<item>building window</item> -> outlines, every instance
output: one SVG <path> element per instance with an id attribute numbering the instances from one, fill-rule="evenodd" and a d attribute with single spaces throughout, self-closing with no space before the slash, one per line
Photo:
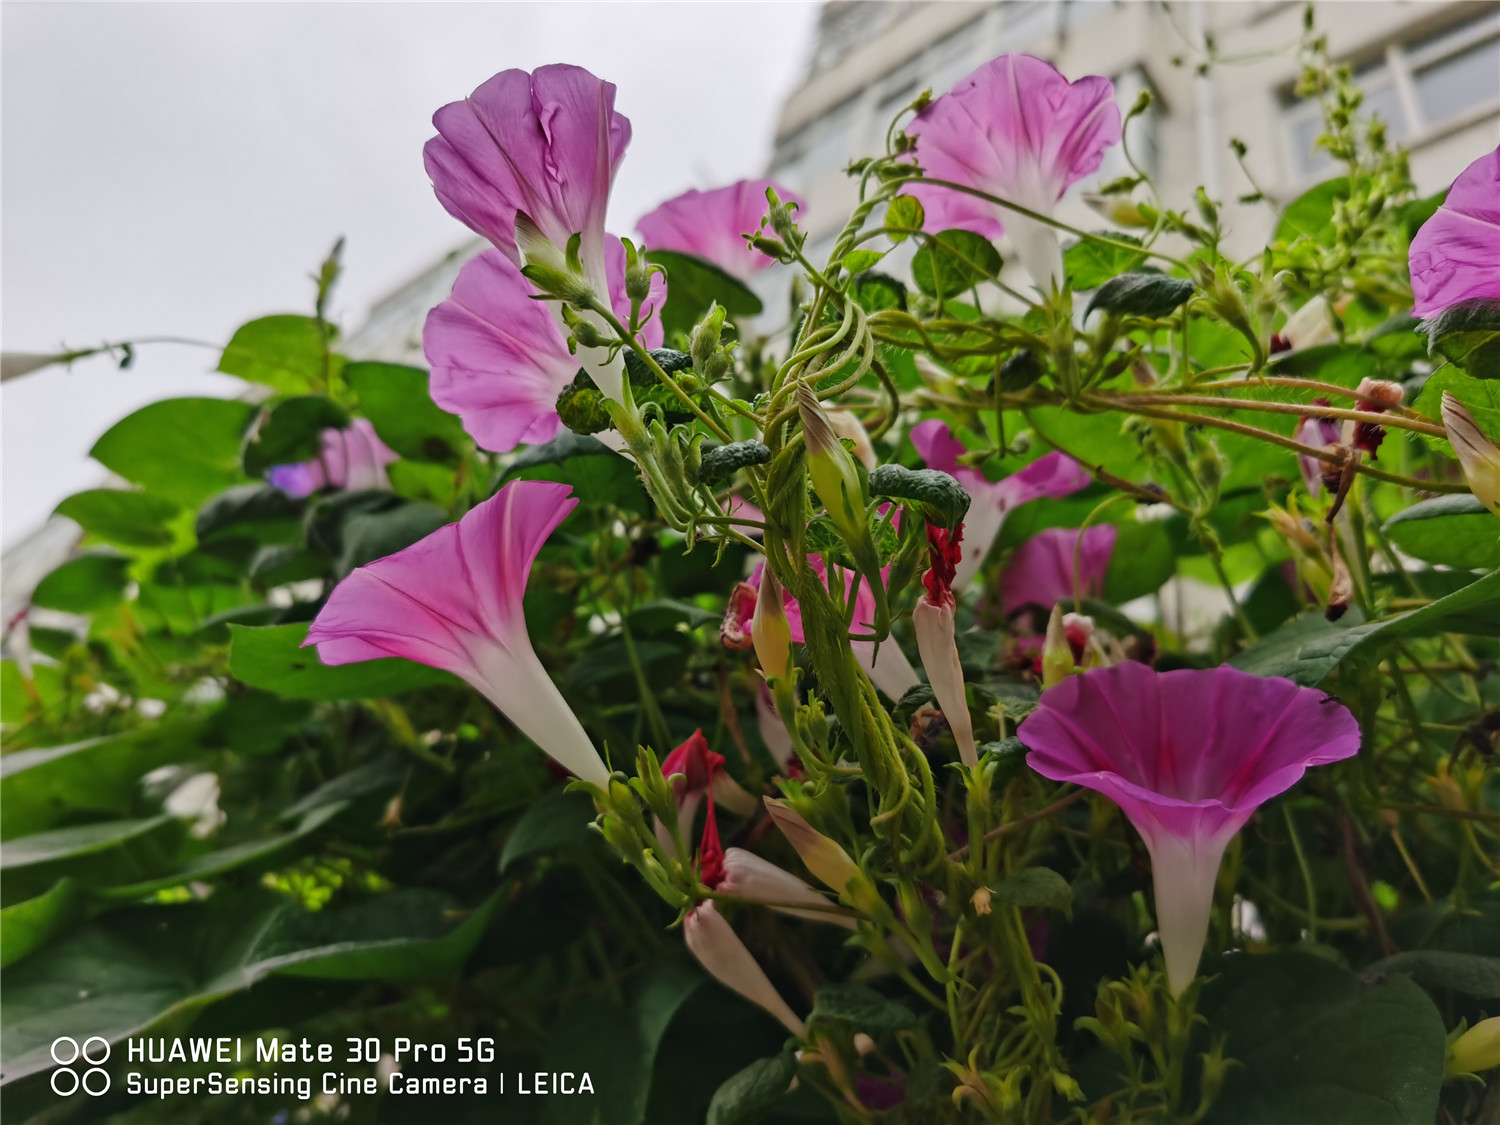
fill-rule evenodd
<path id="1" fill-rule="evenodd" d="M 1355 81 L 1364 94 L 1362 112 L 1382 118 L 1392 141 L 1414 141 L 1458 121 L 1500 110 L 1500 12 L 1491 11 L 1413 44 L 1392 43 L 1380 54 L 1355 70 Z M 1321 111 L 1316 99 L 1290 100 L 1284 114 L 1295 174 L 1308 179 L 1331 172 L 1335 162 L 1314 143 L 1322 131 Z"/>

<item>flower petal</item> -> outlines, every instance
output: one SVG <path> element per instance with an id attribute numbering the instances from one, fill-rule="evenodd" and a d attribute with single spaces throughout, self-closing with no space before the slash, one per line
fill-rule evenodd
<path id="1" fill-rule="evenodd" d="M 1500 298 L 1500 147 L 1474 161 L 1453 183 L 1442 206 L 1413 236 L 1409 256 L 1415 316 L 1431 319 L 1450 306 L 1471 298 Z"/>
<path id="2" fill-rule="evenodd" d="M 805 1024 L 789 1007 L 746 947 L 718 912 L 712 899 L 699 902 L 687 915 L 682 926 L 687 948 L 707 971 L 724 985 L 771 1014 L 794 1035 L 800 1037 L 806 1033 Z"/>
<path id="3" fill-rule="evenodd" d="M 1076 579 L 1077 591 L 1085 597 L 1095 597 L 1101 594 L 1117 532 L 1113 525 L 1096 525 L 1086 529 L 1050 528 L 1037 533 L 1018 547 L 1005 568 L 1001 581 L 1002 609 L 1007 615 L 1033 603 L 1048 611 L 1059 602 L 1073 598 L 1075 593 L 1074 558 L 1081 536 L 1082 548 L 1077 551 L 1078 563 Z"/>
<path id="4" fill-rule="evenodd" d="M 766 190 L 772 187 L 783 201 L 796 203 L 800 211 L 806 206 L 800 197 L 770 179 L 744 180 L 711 191 L 690 190 L 665 202 L 637 222 L 637 228 L 649 248 L 689 254 L 707 260 L 742 281 L 749 282 L 758 271 L 775 263 L 773 259 L 749 247 L 742 235 L 757 232 L 768 209 Z"/>

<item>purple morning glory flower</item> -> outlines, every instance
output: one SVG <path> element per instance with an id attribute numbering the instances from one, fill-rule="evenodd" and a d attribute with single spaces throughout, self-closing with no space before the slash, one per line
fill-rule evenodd
<path id="1" fill-rule="evenodd" d="M 1006 54 L 984 64 L 920 112 L 905 130 L 917 139 L 916 158 L 929 177 L 959 183 L 1049 216 L 1068 186 L 1099 169 L 1106 148 L 1121 141 L 1122 123 L 1110 80 L 1092 75 L 1071 83 L 1046 61 L 1024 54 Z M 1024 267 L 1042 291 L 1064 280 L 1061 250 L 1054 228 L 1001 206 L 953 189 L 916 183 L 905 189 L 923 204 L 928 232 L 961 228 L 992 238 L 1007 230 Z"/>
<path id="2" fill-rule="evenodd" d="M 1287 679 L 1257 676 L 1228 667 L 1158 673 L 1140 663 L 1126 662 L 1067 678 L 1042 694 L 1039 708 L 1022 723 L 1017 735 L 1031 750 L 1026 762 L 1046 778 L 1091 788 L 1115 801 L 1141 835 L 1152 857 L 1159 934 L 1172 990 L 1178 994 L 1193 980 L 1206 937 L 1216 875 L 1226 846 L 1260 804 L 1294 786 L 1308 767 L 1350 758 L 1360 747 L 1360 730 L 1351 712 L 1318 690 L 1299 687 Z"/>
<path id="3" fill-rule="evenodd" d="M 1416 317 L 1433 318 L 1452 305 L 1475 298 L 1500 299 L 1500 147 L 1474 161 L 1453 183 L 1442 206 L 1419 230 L 1410 244 L 1409 259 Z"/>
<path id="4" fill-rule="evenodd" d="M 1048 611 L 1060 602 L 1071 601 L 1076 592 L 1086 598 L 1099 597 L 1102 593 L 1118 529 L 1111 525 L 1096 525 L 1080 531 L 1072 528 L 1050 528 L 1042 530 L 1021 544 L 1010 557 L 1001 578 L 1002 611 L 1009 615 L 1028 605 L 1037 605 Z M 1077 577 L 1074 573 L 1075 554 L 1077 558 Z"/>

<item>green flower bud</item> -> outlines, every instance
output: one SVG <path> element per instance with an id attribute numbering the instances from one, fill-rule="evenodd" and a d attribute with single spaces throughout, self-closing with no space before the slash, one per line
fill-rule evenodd
<path id="1" fill-rule="evenodd" d="M 726 310 L 715 301 L 707 313 L 692 330 L 689 350 L 695 365 L 701 370 L 707 371 L 710 360 L 718 350 L 720 336 L 725 320 Z"/>
<path id="2" fill-rule="evenodd" d="M 870 538 L 865 516 L 864 490 L 853 458 L 836 435 L 828 418 L 811 387 L 805 382 L 799 385 L 797 396 L 805 443 L 807 468 L 815 491 L 835 526 L 852 549 Z"/>

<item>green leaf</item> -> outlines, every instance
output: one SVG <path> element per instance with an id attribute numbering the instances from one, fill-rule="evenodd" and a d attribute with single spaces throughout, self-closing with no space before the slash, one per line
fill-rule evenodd
<path id="1" fill-rule="evenodd" d="M 1429 354 L 1440 354 L 1473 377 L 1480 379 L 1500 379 L 1500 299 L 1481 297 L 1460 302 L 1447 308 L 1435 318 L 1422 322 L 1422 328 L 1428 337 Z"/>
<path id="2" fill-rule="evenodd" d="M 1418 949 L 1398 953 L 1370 965 L 1363 975 L 1366 980 L 1377 980 L 1381 977 L 1398 973 L 1409 974 L 1420 984 L 1429 989 L 1448 989 L 1481 999 L 1500 999 L 1500 957 L 1433 949 Z"/>
<path id="3" fill-rule="evenodd" d="M 590 830 L 594 817 L 593 801 L 587 794 L 558 787 L 549 791 L 528 807 L 511 830 L 501 854 L 498 870 L 502 875 L 517 860 L 536 853 L 579 846 L 595 834 Z"/>
<path id="4" fill-rule="evenodd" d="M 1448 189 L 1445 188 L 1433 195 L 1410 202 L 1401 207 L 1397 213 L 1399 222 L 1408 241 L 1412 239 L 1416 233 L 1436 212 L 1446 200 Z"/>
<path id="5" fill-rule="evenodd" d="M 1445 632 L 1491 636 L 1500 635 L 1500 572 L 1493 572 L 1428 605 L 1375 622 L 1361 623 L 1355 608 L 1334 624 L 1327 621 L 1320 610 L 1312 609 L 1286 623 L 1228 661 L 1232 666 L 1260 675 L 1285 677 L 1305 686 L 1317 686 L 1342 660 L 1370 643 L 1410 636 L 1427 636 Z"/>
<path id="6" fill-rule="evenodd" d="M 915 284 L 925 293 L 943 300 L 956 297 L 982 280 L 998 274 L 1003 264 L 1000 254 L 988 239 L 969 231 L 956 229 L 941 232 L 922 246 L 913 257 L 911 268 Z"/>
<path id="7" fill-rule="evenodd" d="M 56 829 L 8 840 L 0 851 L 0 870 L 3 874 L 3 893 L 0 898 L 6 906 L 41 893 L 58 879 L 69 875 L 90 886 L 106 886 L 139 881 L 159 873 L 171 864 L 184 834 L 184 823 L 176 817 L 164 815 L 145 819 L 111 821 Z"/>
<path id="8" fill-rule="evenodd" d="M 0 909 L 0 968 L 7 967 L 23 959 L 81 921 L 87 913 L 87 895 L 76 880 L 66 877 L 60 879 L 45 893 Z"/>
<path id="9" fill-rule="evenodd" d="M 310 460 L 320 455 L 322 432 L 326 429 L 345 429 L 350 423 L 350 417 L 344 409 L 325 396 L 305 395 L 285 399 L 272 406 L 259 427 L 253 439 L 246 444 L 243 457 L 244 469 L 247 475 L 259 478 L 272 466 Z"/>
<path id="10" fill-rule="evenodd" d="M 707 1113 L 706 1125 L 754 1125 L 761 1120 L 762 1115 L 786 1094 L 797 1069 L 796 1057 L 789 1051 L 777 1056 L 757 1060 L 725 1081 L 714 1094 Z"/>
<path id="11" fill-rule="evenodd" d="M 240 452 L 242 437 L 257 410 L 251 403 L 209 398 L 177 398 L 151 403 L 116 423 L 94 445 L 89 454 L 111 471 L 153 493 L 194 508 L 223 489 L 243 481 Z"/>
<path id="12" fill-rule="evenodd" d="M 742 282 L 707 260 L 688 254 L 664 250 L 651 250 L 644 256 L 651 262 L 664 267 L 667 271 L 668 295 L 665 307 L 656 311 L 669 338 L 677 332 L 688 333 L 715 301 L 735 318 L 759 315 L 764 310 L 760 298 Z"/>
<path id="13" fill-rule="evenodd" d="M 915 197 L 907 195 L 899 195 L 890 202 L 887 209 L 885 223 L 888 227 L 905 228 L 901 230 L 887 232 L 892 242 L 898 243 L 909 237 L 909 232 L 921 230 L 925 222 L 925 211 L 920 201 Z"/>
<path id="14" fill-rule="evenodd" d="M 851 280 L 847 293 L 866 313 L 892 309 L 906 310 L 907 305 L 907 287 L 899 280 L 877 271 L 866 271 L 856 276 Z M 910 356 L 905 351 L 901 355 Z"/>
<path id="15" fill-rule="evenodd" d="M 1064 253 L 1064 269 L 1076 292 L 1096 289 L 1113 278 L 1137 269 L 1145 260 L 1145 251 L 1132 251 L 1117 245 L 1082 239 L 1069 247 Z M 1111 232 L 1098 232 L 1117 242 L 1127 242 L 1139 245 L 1140 240 L 1132 236 Z"/>
<path id="16" fill-rule="evenodd" d="M 687 602 L 673 599 L 658 599 L 635 607 L 629 614 L 629 625 L 632 631 L 639 635 L 648 635 L 665 632 L 674 632 L 684 628 L 690 631 L 721 620 L 721 615 Z"/>
<path id="17" fill-rule="evenodd" d="M 80 813 L 126 817 L 135 806 L 140 778 L 157 767 L 197 755 L 203 723 L 178 719 L 124 734 L 68 744 L 13 752 L 0 757 L 0 812 L 4 812 L 0 840 L 38 833 L 66 818 L 76 818 Z"/>
<path id="18" fill-rule="evenodd" d="M 81 614 L 92 613 L 118 603 L 124 596 L 129 579 L 130 557 L 111 551 L 90 551 L 66 562 L 45 576 L 37 585 L 31 599 L 35 606 Z"/>
<path id="19" fill-rule="evenodd" d="M 369 420 L 384 443 L 405 458 L 418 461 L 453 463 L 472 444 L 459 418 L 439 408 L 430 397 L 427 372 L 414 367 L 374 362 L 349 363 L 343 377 L 358 395 L 361 411 Z"/>
<path id="20" fill-rule="evenodd" d="M 591 437 L 565 432 L 549 443 L 527 449 L 511 463 L 506 475 L 526 480 L 549 480 L 570 485 L 583 505 L 594 506 L 608 505 L 643 514 L 651 510 L 650 501 L 640 483 L 638 472 L 633 463 Z"/>
<path id="21" fill-rule="evenodd" d="M 1262 1125 L 1269 1122 L 1315 1122 L 1319 1125 L 1430 1125 L 1436 1114 L 1444 1067 L 1445 1029 L 1437 1009 L 1418 986 L 1400 976 L 1367 986 L 1341 965 L 1295 950 L 1271 955 L 1242 955 L 1223 959 L 1219 975 L 1205 986 L 1199 1005 L 1213 1034 L 1226 1036 L 1225 1054 L 1235 1061 L 1204 1125 Z"/>
<path id="22" fill-rule="evenodd" d="M 1110 313 L 1151 318 L 1164 317 L 1183 304 L 1194 294 L 1194 284 L 1188 280 L 1150 273 L 1128 273 L 1111 278 L 1099 288 L 1087 307 L 1085 317 L 1098 308 Z"/>
<path id="23" fill-rule="evenodd" d="M 842 267 L 852 275 L 869 269 L 876 265 L 885 256 L 884 252 L 865 249 L 857 249 L 846 254 L 841 262 Z"/>
<path id="24" fill-rule="evenodd" d="M 90 535 L 118 546 L 129 548 L 158 548 L 171 546 L 176 538 L 168 523 L 182 512 L 181 506 L 171 500 L 144 492 L 119 489 L 101 488 L 76 493 L 60 502 L 54 512 L 74 520 Z"/>
<path id="25" fill-rule="evenodd" d="M 306 623 L 261 627 L 231 625 L 230 672 L 243 683 L 289 698 L 323 701 L 374 698 L 457 681 L 448 673 L 400 658 L 387 658 L 339 666 L 322 665 L 314 648 L 300 648 L 308 630 Z"/>
<path id="26" fill-rule="evenodd" d="M 207 1004 L 276 974 L 338 980 L 399 980 L 450 977 L 462 966 L 501 901 L 497 893 L 458 922 L 453 899 L 434 890 L 410 889 L 379 895 L 352 906 L 309 912 L 270 893 L 212 897 L 208 902 L 122 911 L 85 927 L 63 942 L 40 951 L 6 973 L 2 1014 L 7 1031 L 0 1063 L 7 1084 L 53 1066 L 49 1048 L 60 1027 L 83 1027 L 113 1043 L 159 1026 L 181 1026 Z"/>
<path id="27" fill-rule="evenodd" d="M 251 321 L 237 329 L 221 356 L 217 370 L 246 380 L 270 386 L 282 393 L 301 394 L 325 384 L 325 351 L 332 341 L 332 329 L 313 318 L 295 315 L 274 315 Z M 342 357 L 333 357 L 332 364 L 342 364 Z"/>
<path id="28" fill-rule="evenodd" d="M 383 511 L 359 512 L 350 516 L 341 525 L 342 548 L 336 568 L 341 577 L 356 568 L 404 549 L 450 522 L 447 513 L 431 504 L 407 501 Z"/>
<path id="29" fill-rule="evenodd" d="M 592 644 L 568 670 L 563 680 L 563 692 L 574 699 L 605 699 L 638 698 L 638 685 L 623 638 L 615 635 Z M 636 656 L 649 686 L 660 689 L 676 684 L 686 665 L 690 640 L 672 632 L 650 639 L 638 639 L 634 645 Z"/>
<path id="30" fill-rule="evenodd" d="M 1420 502 L 1398 513 L 1385 523 L 1385 531 L 1397 547 L 1409 555 L 1430 563 L 1467 569 L 1490 569 L 1500 566 L 1500 520 L 1471 494 L 1450 494 Z"/>
<path id="31" fill-rule="evenodd" d="M 1159 520 L 1139 520 L 1127 518 L 1117 525 L 1116 539 L 1110 557 L 1105 579 L 1105 591 L 1108 601 L 1120 604 L 1156 591 L 1175 573 L 1177 558 L 1171 536 L 1165 523 Z"/>
<path id="32" fill-rule="evenodd" d="M 1441 397 L 1444 392 L 1451 393 L 1473 414 L 1480 429 L 1495 440 L 1500 441 L 1500 380 L 1482 380 L 1463 373 L 1451 365 L 1443 365 L 1423 383 L 1415 407 L 1433 419 L 1441 416 Z M 1419 438 L 1430 448 L 1451 458 L 1454 452 L 1446 437 L 1420 434 Z"/>
<path id="33" fill-rule="evenodd" d="M 906 1005 L 890 1000 L 868 986 L 855 983 L 836 983 L 825 985 L 817 990 L 812 1017 L 848 1022 L 858 1030 L 872 1032 L 904 1030 L 915 1025 L 917 1016 Z"/>
<path id="34" fill-rule="evenodd" d="M 1290 243 L 1302 237 L 1319 242 L 1330 242 L 1333 234 L 1332 219 L 1335 202 L 1349 197 L 1349 183 L 1347 177 L 1339 177 L 1319 184 L 1308 190 L 1286 207 L 1274 233 L 1273 242 Z"/>
<path id="35" fill-rule="evenodd" d="M 1073 902 L 1073 892 L 1066 880 L 1057 872 L 1045 867 L 1033 867 L 1019 870 L 989 888 L 994 898 L 1005 905 L 1056 909 L 1071 917 Z"/>
<path id="36" fill-rule="evenodd" d="M 233 487 L 215 497 L 200 510 L 195 525 L 195 532 L 200 543 L 208 543 L 218 539 L 245 538 L 260 544 L 284 542 L 297 537 L 300 530 L 301 503 L 270 485 L 247 484 Z"/>

